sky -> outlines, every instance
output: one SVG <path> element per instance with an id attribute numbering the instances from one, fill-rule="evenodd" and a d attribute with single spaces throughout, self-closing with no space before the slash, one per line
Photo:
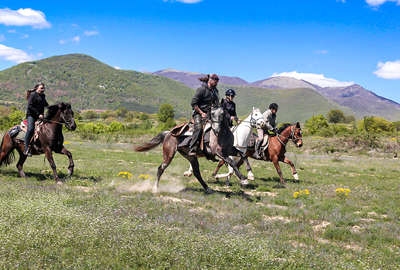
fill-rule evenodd
<path id="1" fill-rule="evenodd" d="M 90 55 L 107 64 L 116 68 L 151 72 L 167 68 L 173 68 L 178 70 L 236 76 L 251 82 L 281 75 L 303 79 L 322 86 L 343 86 L 356 83 L 380 95 L 400 103 L 400 0 L 256 0 L 252 1 L 204 0 L 185 0 L 79 1 L 73 0 L 65 1 L 31 0 L 27 1 L 1 0 L 0 5 L 0 71 L 19 63 L 72 53 L 82 53 Z"/>

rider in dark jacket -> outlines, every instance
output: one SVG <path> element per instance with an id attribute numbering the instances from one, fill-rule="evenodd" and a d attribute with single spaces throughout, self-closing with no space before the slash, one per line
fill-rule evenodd
<path id="1" fill-rule="evenodd" d="M 216 87 L 220 78 L 215 74 L 210 75 L 206 77 L 198 79 L 203 82 L 203 85 L 197 89 L 195 94 L 192 99 L 191 104 L 193 110 L 194 128 L 191 142 L 190 143 L 190 148 L 189 155 L 196 155 L 198 144 L 199 139 L 201 138 L 203 126 L 202 125 L 202 121 L 210 117 L 211 107 L 218 107 L 219 101 L 219 96 L 218 91 Z"/>
<path id="2" fill-rule="evenodd" d="M 25 142 L 25 146 L 24 153 L 25 155 L 29 155 L 29 145 L 32 137 L 34 133 L 35 126 L 35 122 L 39 119 L 43 119 L 44 109 L 48 104 L 45 98 L 45 93 L 44 95 L 45 88 L 45 84 L 41 83 L 35 86 L 32 90 L 28 90 L 27 93 L 28 104 L 26 116 L 27 118 L 27 130 L 24 142 Z"/>
<path id="3" fill-rule="evenodd" d="M 231 128 L 233 125 L 233 121 L 234 119 L 237 123 L 238 121 L 238 119 L 236 111 L 236 105 L 233 101 L 233 100 L 236 95 L 235 91 L 232 89 L 228 89 L 225 93 L 225 98 L 221 100 L 221 105 L 225 111 L 229 114 L 230 118 L 230 122 L 229 123 Z"/>

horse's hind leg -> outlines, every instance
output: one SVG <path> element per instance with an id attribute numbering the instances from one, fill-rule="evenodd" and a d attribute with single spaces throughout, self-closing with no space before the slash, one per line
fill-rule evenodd
<path id="1" fill-rule="evenodd" d="M 290 165 L 292 172 L 292 174 L 295 180 L 299 180 L 299 177 L 295 168 L 294 164 L 291 162 L 293 161 L 291 161 L 285 157 L 283 162 Z"/>
<path id="2" fill-rule="evenodd" d="M 74 171 L 74 164 L 71 152 L 69 151 L 64 147 L 63 147 L 60 152 L 56 152 L 67 156 L 69 160 L 68 172 L 68 176 L 72 176 L 72 175 Z"/>
<path id="3" fill-rule="evenodd" d="M 250 165 L 250 163 L 247 156 L 245 156 L 245 158 L 240 160 L 237 164 L 238 168 L 242 165 L 243 161 L 247 162 L 246 163 L 246 169 L 248 173 L 247 174 L 247 179 L 250 180 L 255 180 L 254 175 L 252 171 L 252 169 Z"/>
<path id="4" fill-rule="evenodd" d="M 217 166 L 212 175 L 213 176 L 215 177 L 217 174 L 219 170 L 225 163 L 223 160 L 220 160 Z"/>
<path id="5" fill-rule="evenodd" d="M 158 192 L 159 182 L 161 177 L 165 170 L 169 165 L 174 157 L 176 152 L 176 147 L 166 147 L 164 144 L 163 147 L 163 161 L 158 168 L 157 175 L 157 179 L 153 188 L 153 193 Z"/>

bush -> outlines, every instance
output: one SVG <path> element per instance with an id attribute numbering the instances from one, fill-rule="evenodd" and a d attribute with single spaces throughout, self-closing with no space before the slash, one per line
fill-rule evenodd
<path id="1" fill-rule="evenodd" d="M 345 115 L 344 123 L 352 123 L 356 121 L 355 117 L 352 115 L 347 115 L 346 117 Z"/>
<path id="2" fill-rule="evenodd" d="M 142 113 L 139 115 L 139 119 L 142 120 L 148 120 L 149 119 L 149 115 L 146 113 Z"/>
<path id="3" fill-rule="evenodd" d="M 89 120 L 98 118 L 98 114 L 94 111 L 86 111 L 82 113 L 81 114 L 81 115 L 83 119 L 87 119 Z"/>
<path id="4" fill-rule="evenodd" d="M 340 110 L 331 110 L 327 115 L 328 122 L 333 123 L 343 123 L 345 121 L 345 117 L 344 113 Z"/>
<path id="5" fill-rule="evenodd" d="M 127 108 L 123 107 L 119 107 L 116 112 L 117 116 L 123 118 L 127 115 L 128 111 Z"/>
<path id="6" fill-rule="evenodd" d="M 113 118 L 117 117 L 117 113 L 113 112 L 113 111 L 108 110 L 103 112 L 100 115 L 100 116 L 102 119 L 106 119 L 110 117 L 114 117 Z"/>
<path id="7" fill-rule="evenodd" d="M 173 118 L 168 118 L 166 122 L 162 124 L 162 130 L 168 130 L 176 126 L 176 123 Z"/>
<path id="8" fill-rule="evenodd" d="M 168 104 L 161 104 L 159 108 L 158 117 L 161 122 L 165 123 L 169 120 L 167 119 L 173 119 L 174 117 L 174 109 L 172 105 Z"/>
<path id="9" fill-rule="evenodd" d="M 116 121 L 112 122 L 109 126 L 109 131 L 112 132 L 122 131 L 126 128 L 125 127 L 122 123 Z"/>
<path id="10" fill-rule="evenodd" d="M 321 129 L 326 128 L 330 127 L 329 126 L 327 119 L 322 115 L 318 115 L 312 117 L 305 122 L 305 126 L 309 134 L 313 135 L 318 133 Z"/>
<path id="11" fill-rule="evenodd" d="M 359 130 L 365 131 L 368 133 L 376 134 L 379 133 L 384 133 L 389 134 L 387 133 L 392 133 L 395 131 L 395 127 L 394 123 L 391 122 L 384 119 L 384 118 L 372 116 L 367 116 L 362 120 L 358 123 Z"/>

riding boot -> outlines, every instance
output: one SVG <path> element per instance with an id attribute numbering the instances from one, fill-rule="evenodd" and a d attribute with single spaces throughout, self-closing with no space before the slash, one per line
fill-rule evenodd
<path id="1" fill-rule="evenodd" d="M 197 154 L 198 147 L 197 143 L 195 144 L 191 147 L 189 152 L 188 153 L 189 156 L 196 156 Z"/>
<path id="2" fill-rule="evenodd" d="M 30 149 L 30 145 L 26 146 L 25 146 L 23 154 L 26 156 L 31 157 L 32 155 Z"/>
<path id="3" fill-rule="evenodd" d="M 261 159 L 261 152 L 260 150 L 262 141 L 261 140 L 257 140 L 259 141 L 256 141 L 255 146 L 255 152 L 254 154 L 255 158 L 260 159 Z"/>

